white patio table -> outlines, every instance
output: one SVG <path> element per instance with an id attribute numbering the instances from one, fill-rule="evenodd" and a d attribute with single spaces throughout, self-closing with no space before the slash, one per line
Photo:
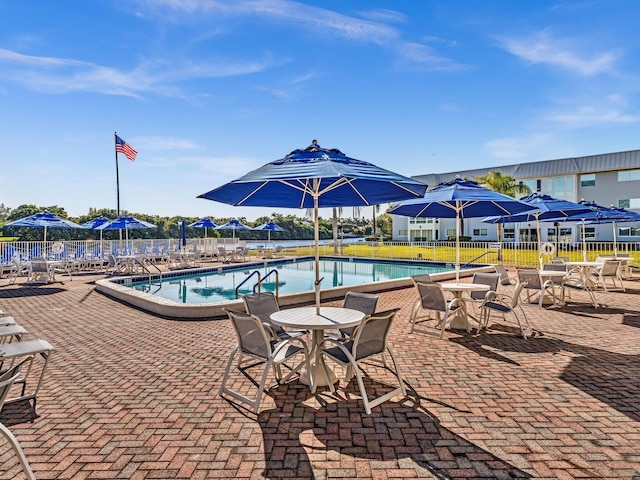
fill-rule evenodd
<path id="1" fill-rule="evenodd" d="M 366 314 L 357 310 L 339 307 L 320 307 L 319 314 L 315 307 L 304 307 L 282 310 L 271 314 L 270 319 L 276 324 L 284 328 L 308 330 L 312 331 L 312 341 L 310 356 L 310 372 L 302 371 L 300 378 L 300 382 L 311 387 L 327 385 L 322 368 L 322 357 L 320 353 L 320 345 L 324 339 L 324 331 L 354 327 L 360 324 Z M 332 370 L 328 368 L 330 382 L 335 383 L 337 378 Z"/>
<path id="2" fill-rule="evenodd" d="M 449 292 L 453 293 L 454 297 L 461 300 L 464 304 L 464 308 L 456 310 L 453 315 L 450 322 L 450 328 L 457 329 L 465 329 L 470 328 L 469 321 L 469 317 L 473 318 L 476 322 L 480 323 L 479 320 L 472 315 L 468 313 L 467 305 L 463 296 L 463 292 L 484 291 L 488 291 L 491 289 L 488 285 L 476 283 L 457 283 L 441 283 L 442 289 Z"/>
<path id="3" fill-rule="evenodd" d="M 592 305 L 597 309 L 599 305 L 595 297 L 593 290 L 594 285 L 592 280 L 589 277 L 589 269 L 603 265 L 602 262 L 592 261 L 570 261 L 565 264 L 571 267 L 575 267 L 579 270 L 580 280 L 580 286 L 589 294 L 591 301 Z"/>

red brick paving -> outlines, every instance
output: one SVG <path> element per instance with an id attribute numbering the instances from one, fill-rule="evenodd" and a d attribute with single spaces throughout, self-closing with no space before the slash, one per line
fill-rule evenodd
<path id="1" fill-rule="evenodd" d="M 56 347 L 38 401 L 38 417 L 33 419 L 31 406 L 17 403 L 5 406 L 0 416 L 20 441 L 38 479 L 61 479 L 352 478 L 375 479 L 414 478 L 559 478 L 640 479 L 640 281 L 627 281 L 628 293 L 597 293 L 604 308 L 592 309 L 581 292 L 574 293 L 568 307 L 546 309 L 528 305 L 524 307 L 537 335 L 524 341 L 513 325 L 497 323 L 486 333 L 447 332 L 443 340 L 417 333 L 409 336 L 408 318 L 415 294 L 411 288 L 382 293 L 379 309 L 403 307 L 390 335 L 409 389 L 409 396 L 375 407 L 371 416 L 366 416 L 358 399 L 342 393 L 312 397 L 307 387 L 295 381 L 271 390 L 264 398 L 259 415 L 250 414 L 216 395 L 229 351 L 235 340 L 228 320 L 180 321 L 163 319 L 126 306 L 95 292 L 89 275 L 61 284 L 34 287 L 0 286 L 0 308 L 12 314 L 35 337 L 45 338 Z M 23 478 L 7 445 L 0 440 L 0 479 Z M 247 380 L 235 371 L 230 380 L 239 389 L 248 388 Z M 384 388 L 376 380 L 385 378 L 384 372 L 375 371 L 368 388 Z"/>

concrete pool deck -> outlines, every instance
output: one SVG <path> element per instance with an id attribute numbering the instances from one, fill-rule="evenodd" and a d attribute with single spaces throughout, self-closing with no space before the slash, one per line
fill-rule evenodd
<path id="1" fill-rule="evenodd" d="M 378 309 L 402 307 L 389 334 L 410 392 L 406 399 L 397 398 L 373 409 L 372 416 L 365 415 L 360 401 L 350 394 L 312 396 L 296 379 L 265 394 L 259 415 L 250 414 L 216 395 L 226 360 L 235 339 L 229 320 L 172 321 L 135 309 L 95 291 L 93 282 L 103 275 L 76 275 L 72 281 L 38 286 L 5 286 L 8 280 L 0 278 L 0 307 L 30 332 L 29 338 L 45 338 L 55 347 L 38 400 L 38 418 L 25 402 L 6 405 L 0 417 L 19 440 L 38 479 L 69 479 L 342 478 L 390 479 L 395 478 L 571 478 L 640 479 L 640 278 L 624 282 L 627 292 L 597 292 L 602 308 L 594 309 L 583 292 L 574 292 L 567 306 L 545 309 L 530 304 L 524 307 L 537 335 L 525 341 L 513 325 L 495 322 L 488 332 L 447 331 L 443 340 L 417 333 L 410 336 L 408 319 L 416 294 L 411 287 L 382 292 Z M 6 444 L 0 438 L 0 479 L 23 478 Z M 381 388 L 386 376 L 374 369 L 367 388 Z M 234 371 L 231 378 L 234 389 L 249 388 L 246 378 Z M 352 382 L 346 391 L 355 392 Z"/>

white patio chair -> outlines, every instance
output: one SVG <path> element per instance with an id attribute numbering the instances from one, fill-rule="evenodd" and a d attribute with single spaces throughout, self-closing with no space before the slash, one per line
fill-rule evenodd
<path id="1" fill-rule="evenodd" d="M 234 252 L 228 251 L 227 251 L 225 247 L 219 246 L 218 249 L 218 258 L 224 263 L 229 263 L 233 261 L 235 261 L 235 256 Z"/>
<path id="2" fill-rule="evenodd" d="M 491 292 L 497 292 L 499 283 L 501 277 L 499 273 L 477 272 L 473 274 L 472 283 L 489 286 L 489 291 L 471 291 L 469 297 L 465 300 L 467 304 L 471 304 L 475 314 L 475 312 L 477 307 L 484 302 L 485 298 Z M 482 325 L 482 322 L 478 321 L 478 331 Z"/>
<path id="3" fill-rule="evenodd" d="M 23 364 L 32 360 L 34 356 L 26 356 L 6 371 L 0 375 L 0 410 L 1 410 L 12 386 L 20 377 Z M 26 478 L 30 480 L 35 480 L 35 476 L 21 447 L 17 439 L 4 424 L 0 421 L 0 432 L 6 439 L 19 460 Z"/>
<path id="4" fill-rule="evenodd" d="M 18 256 L 14 256 L 12 260 L 13 268 L 8 277 L 9 279 L 9 284 L 11 285 L 16 283 L 18 277 L 26 275 L 28 276 L 30 267 L 28 262 L 24 262 L 20 260 Z"/>
<path id="5" fill-rule="evenodd" d="M 538 301 L 539 307 L 543 307 L 544 297 L 546 293 L 551 294 L 554 304 L 558 304 L 555 292 L 555 283 L 550 279 L 543 281 L 537 268 L 517 268 L 518 282 L 522 284 L 522 289 L 526 290 L 526 301 L 531 303 L 531 298 L 536 293 L 540 294 Z"/>
<path id="6" fill-rule="evenodd" d="M 494 312 L 501 314 L 503 321 L 507 321 L 505 317 L 509 314 L 513 315 L 519 327 L 523 337 L 526 338 L 531 335 L 532 331 L 525 313 L 520 303 L 520 295 L 525 285 L 522 281 L 516 285 L 513 295 L 500 294 L 491 291 L 480 307 L 482 313 L 483 327 L 488 328 L 491 313 Z M 516 310 L 520 311 L 522 320 L 516 311 Z"/>
<path id="7" fill-rule="evenodd" d="M 309 368 L 309 353 L 307 345 L 301 337 L 281 340 L 268 333 L 259 317 L 243 312 L 226 310 L 235 330 L 238 342 L 231 352 L 223 377 L 219 395 L 226 394 L 239 401 L 252 407 L 253 412 L 257 414 L 269 371 L 273 367 L 276 380 L 279 384 L 286 382 L 303 367 Z M 230 389 L 226 385 L 232 364 L 237 353 L 237 368 L 246 375 L 250 376 L 247 370 L 255 365 L 264 363 L 264 367 L 259 381 L 256 396 L 252 398 Z M 299 364 L 291 368 L 286 377 L 282 378 L 281 366 L 298 354 L 303 354 L 304 358 Z M 252 365 L 243 368 L 244 363 L 251 361 Z M 300 346 L 293 345 L 293 342 L 298 342 Z"/>
<path id="8" fill-rule="evenodd" d="M 347 342 L 326 338 L 321 345 L 321 351 L 323 356 L 347 368 L 345 382 L 349 381 L 353 372 L 356 378 L 366 414 L 371 414 L 371 409 L 389 400 L 398 395 L 406 395 L 404 384 L 397 362 L 390 344 L 387 339 L 393 319 L 399 308 L 373 314 L 365 318 L 356 330 L 354 339 Z M 394 369 L 387 368 L 397 379 L 399 386 L 375 398 L 370 399 L 364 385 L 361 365 L 374 357 L 383 357 L 387 353 L 391 356 Z M 321 362 L 326 380 L 331 392 L 335 392 L 335 388 L 332 383 L 325 363 Z M 384 358 L 382 362 L 386 365 Z"/>
<path id="9" fill-rule="evenodd" d="M 46 284 L 53 281 L 54 279 L 52 270 L 44 258 L 32 258 L 29 263 L 29 270 L 27 279 L 27 283 L 33 283 L 37 282 Z"/>
<path id="10" fill-rule="evenodd" d="M 493 266 L 496 272 L 496 273 L 500 275 L 500 284 L 505 286 L 513 284 L 513 280 L 517 280 L 516 277 L 509 276 L 509 275 L 506 269 L 503 264 L 497 264 Z"/>
<path id="11" fill-rule="evenodd" d="M 379 298 L 379 295 L 375 294 L 349 291 L 345 296 L 343 304 L 343 308 L 347 308 L 360 311 L 367 315 L 373 315 L 375 312 Z M 338 330 L 343 339 L 351 339 L 354 332 L 357 327 L 353 327 L 349 328 L 342 328 Z"/>
<path id="12" fill-rule="evenodd" d="M 597 267 L 594 272 L 594 276 L 596 279 L 596 286 L 601 286 L 606 292 L 612 289 L 617 290 L 626 291 L 623 282 L 621 270 L 621 260 L 614 260 L 608 259 L 603 262 L 601 266 Z M 609 281 L 609 289 L 607 286 L 607 281 Z"/>
<path id="13" fill-rule="evenodd" d="M 270 315 L 280 310 L 279 305 L 275 296 L 272 292 L 262 292 L 258 293 L 241 295 L 247 313 L 258 317 L 268 329 L 280 339 L 289 339 L 308 334 L 306 331 L 296 330 L 284 330 L 281 326 L 273 324 Z"/>
<path id="14" fill-rule="evenodd" d="M 411 326 L 411 333 L 418 331 L 443 338 L 444 332 L 450 321 L 452 314 L 456 313 L 458 309 L 463 309 L 464 315 L 467 315 L 465 303 L 462 299 L 457 298 L 447 301 L 445 294 L 440 284 L 432 282 L 426 283 L 418 281 L 414 281 L 418 294 L 418 299 L 414 305 L 410 320 Z M 436 312 L 436 317 L 438 322 L 432 327 L 421 327 L 419 325 L 431 320 L 431 312 Z M 421 309 L 430 313 L 427 317 L 418 317 L 418 314 Z"/>
<path id="15" fill-rule="evenodd" d="M 117 259 L 115 255 L 111 253 L 106 254 L 107 265 L 105 271 L 105 275 L 113 275 L 118 274 L 123 272 L 123 266 L 121 262 Z"/>

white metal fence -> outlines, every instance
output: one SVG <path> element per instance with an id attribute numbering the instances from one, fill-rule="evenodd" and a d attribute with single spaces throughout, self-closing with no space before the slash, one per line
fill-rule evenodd
<path id="1" fill-rule="evenodd" d="M 159 257 L 167 255 L 169 251 L 180 249 L 180 239 L 140 239 L 136 240 L 106 240 L 58 241 L 0 242 L 0 264 L 11 263 L 13 256 L 25 261 L 37 256 L 56 259 L 77 258 L 87 259 L 101 257 L 107 253 L 122 254 L 143 253 Z M 456 261 L 455 242 L 356 242 L 327 243 L 320 246 L 320 255 L 431 261 L 452 263 Z M 460 263 L 503 263 L 507 265 L 535 265 L 539 263 L 538 245 L 534 242 L 502 243 L 490 242 L 460 242 Z M 614 246 L 612 242 L 588 242 L 584 254 L 581 244 L 557 243 L 542 258 L 547 263 L 554 256 L 566 256 L 573 260 L 595 260 L 597 256 L 614 255 Z M 228 249 L 248 245 L 254 258 L 260 258 L 261 253 L 258 249 L 266 244 L 226 238 L 197 238 L 187 240 L 186 249 L 195 249 L 207 256 L 212 256 L 218 252 L 218 247 L 223 246 Z M 284 247 L 283 253 L 287 255 L 311 255 L 314 251 L 312 241 L 284 241 L 278 240 L 277 244 Z M 618 242 L 616 252 L 627 254 L 632 258 L 631 264 L 640 265 L 640 245 L 636 243 Z"/>

